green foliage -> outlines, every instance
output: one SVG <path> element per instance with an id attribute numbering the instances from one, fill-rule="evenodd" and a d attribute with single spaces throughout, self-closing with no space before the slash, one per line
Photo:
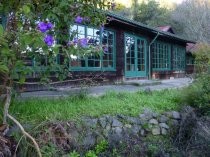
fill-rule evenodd
<path id="1" fill-rule="evenodd" d="M 51 144 L 47 145 L 46 145 L 41 148 L 42 153 L 44 157 L 56 157 L 56 154 L 60 152 L 59 151 L 55 145 Z"/>
<path id="2" fill-rule="evenodd" d="M 131 19 L 132 15 L 132 9 L 130 8 L 126 8 L 128 7 L 121 5 L 123 4 L 117 3 L 116 2 L 116 6 L 114 10 L 112 11 L 116 14 L 118 14 L 124 17 L 129 18 Z"/>
<path id="3" fill-rule="evenodd" d="M 143 140 L 147 146 L 147 155 L 150 156 L 158 156 L 157 154 L 161 152 L 166 152 L 174 155 L 173 152 L 174 152 L 176 148 L 173 145 L 172 139 L 171 139 L 169 135 L 167 136 L 159 136 L 150 135 L 146 136 Z M 161 154 L 160 156 L 162 156 Z"/>
<path id="4" fill-rule="evenodd" d="M 85 154 L 85 157 L 97 157 L 96 153 L 94 151 L 90 150 Z"/>
<path id="5" fill-rule="evenodd" d="M 196 47 L 196 52 L 194 53 L 195 57 L 195 65 L 197 76 L 199 77 L 200 74 L 210 74 L 210 46 L 207 44 L 203 44 L 201 43 L 196 45 L 197 49 Z"/>
<path id="6" fill-rule="evenodd" d="M 168 9 L 164 8 L 161 8 L 158 2 L 154 0 L 149 0 L 148 3 L 147 3 L 143 1 L 142 3 L 138 4 L 139 3 L 134 3 L 133 9 L 134 7 L 133 19 L 137 21 L 141 22 L 145 24 L 148 24 L 152 22 L 154 23 L 156 21 L 160 21 L 160 19 L 166 19 L 163 17 L 166 17 L 168 12 Z"/>
<path id="7" fill-rule="evenodd" d="M 40 82 L 47 84 L 51 81 L 49 77 L 54 76 L 59 80 L 65 79 L 69 73 L 69 63 L 71 54 L 78 55 L 82 55 L 87 54 L 87 51 L 94 53 L 99 53 L 100 49 L 95 50 L 92 46 L 88 49 L 81 49 L 72 48 L 68 43 L 70 39 L 71 26 L 75 24 L 75 18 L 79 16 L 83 19 L 82 23 L 94 27 L 100 27 L 106 23 L 106 17 L 103 11 L 110 8 L 111 4 L 110 0 L 77 0 L 79 1 L 71 0 L 52 0 L 48 1 L 38 0 L 23 0 L 19 1 L 15 0 L 0 0 L 0 15 L 1 19 L 0 32 L 0 81 L 1 91 L 4 91 L 8 87 L 14 88 L 14 84 L 23 84 L 29 76 L 38 76 Z M 59 64 L 56 60 L 59 55 L 65 60 Z M 27 59 L 31 61 L 29 66 Z M 71 35 L 71 39 L 75 38 Z M 0 92 L 1 97 L 2 92 Z"/>
<path id="8" fill-rule="evenodd" d="M 210 76 L 208 75 L 202 75 L 201 77 L 196 80 L 193 84 L 188 87 L 184 88 L 182 92 L 180 94 L 180 103 L 186 104 L 194 107 L 198 109 L 202 114 L 206 114 L 210 115 L 210 84 L 209 79 L 210 81 Z"/>
<path id="9" fill-rule="evenodd" d="M 74 23 L 75 21 L 75 17 L 80 16 L 88 19 L 87 21 L 83 20 L 83 24 L 99 27 L 106 22 L 106 18 L 104 14 L 101 10 L 105 10 L 111 8 L 111 2 L 108 0 L 89 0 L 91 1 L 81 0 L 77 1 L 71 0 L 54 0 L 50 1 L 34 0 L 24 0 L 20 1 L 12 0 L 0 0 L 0 14 L 3 24 L 6 28 L 4 30 L 2 25 L 0 25 L 0 56 L 1 60 L 0 67 L 0 76 L 4 78 L 6 85 L 11 86 L 14 79 L 18 79 L 21 84 L 25 81 L 25 77 L 35 72 L 37 75 L 45 80 L 53 74 L 59 79 L 65 79 L 68 73 L 66 70 L 68 69 L 69 56 L 72 54 L 76 55 L 81 54 L 87 54 L 87 50 L 81 50 L 83 49 L 76 50 L 71 47 L 68 47 L 69 35 L 69 31 Z M 38 31 L 37 22 L 49 20 L 53 25 L 53 30 L 48 30 L 47 34 L 56 37 L 57 44 L 50 48 L 44 41 L 45 33 Z M 36 65 L 29 68 L 25 66 L 24 58 L 30 58 Z M 55 61 L 58 54 L 62 55 L 65 59 L 63 63 L 59 64 Z M 101 50 L 98 48 L 97 52 Z"/>
<path id="10" fill-rule="evenodd" d="M 90 150 L 85 153 L 85 157 L 98 157 L 99 154 L 102 153 L 108 149 L 108 142 L 104 140 L 103 140 L 96 145 L 94 150 Z M 69 157 L 80 157 L 80 154 L 78 152 L 74 151 L 70 153 Z"/>
<path id="11" fill-rule="evenodd" d="M 98 155 L 103 152 L 107 150 L 108 148 L 108 142 L 106 140 L 102 140 L 99 144 L 96 145 L 95 149 L 95 153 Z"/>
<path id="12" fill-rule="evenodd" d="M 0 36 L 4 35 L 3 34 L 3 27 L 4 26 L 0 25 Z"/>
<path id="13" fill-rule="evenodd" d="M 80 157 L 80 156 L 79 152 L 78 154 L 75 150 L 69 154 L 69 157 Z"/>
<path id="14" fill-rule="evenodd" d="M 181 103 L 185 103 L 188 105 L 190 105 L 200 110 L 202 114 L 206 114 L 210 115 L 210 70 L 210 48 L 208 45 L 202 44 L 201 46 L 201 44 L 197 46 L 197 52 L 195 52 L 195 56 L 196 56 L 195 60 L 196 64 L 195 63 L 196 73 L 196 77 L 194 83 L 190 86 L 185 88 L 180 94 L 180 101 Z"/>

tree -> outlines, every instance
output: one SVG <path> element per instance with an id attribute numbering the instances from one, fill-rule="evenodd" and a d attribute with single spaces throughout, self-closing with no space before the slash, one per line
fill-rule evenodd
<path id="1" fill-rule="evenodd" d="M 0 77 L 1 85 L 0 95 L 4 94 L 6 96 L 4 104 L 3 124 L 7 124 L 7 117 L 18 125 L 25 136 L 29 137 L 33 142 L 38 152 L 39 156 L 41 156 L 38 145 L 34 139 L 28 134 L 17 120 L 9 114 L 8 110 L 10 105 L 12 92 L 14 88 L 14 82 L 21 84 L 26 81 L 26 76 L 35 71 L 40 73 L 38 75 L 45 80 L 52 74 L 61 79 L 64 78 L 65 70 L 69 58 L 71 54 L 80 54 L 97 52 L 101 50 L 100 44 L 96 47 L 88 45 L 88 41 L 86 38 L 78 39 L 74 39 L 76 32 L 71 32 L 69 37 L 69 31 L 74 23 L 85 24 L 102 28 L 106 21 L 105 15 L 100 10 L 105 10 L 110 8 L 112 4 L 109 0 L 61 0 L 63 1 L 57 0 L 23 0 L 19 1 L 15 0 L 0 0 L 0 14 L 2 18 L 7 20 L 4 26 L 0 24 Z M 26 66 L 24 59 L 27 57 L 34 59 L 41 64 L 34 68 Z M 55 63 L 55 55 L 60 54 L 65 58 L 64 61 L 61 65 Z M 43 66 L 41 62 L 46 56 L 48 60 L 48 64 Z"/>
<path id="2" fill-rule="evenodd" d="M 144 0 L 142 3 L 138 4 L 137 1 L 138 0 L 134 0 L 132 7 L 133 7 L 133 19 L 142 23 L 150 25 L 155 25 L 152 23 L 156 23 L 153 21 L 159 22 L 163 20 L 161 19 L 165 19 L 167 18 L 163 18 L 168 15 L 168 9 L 164 8 L 161 8 L 158 2 L 154 0 L 148 0 L 147 4 Z"/>
<path id="3" fill-rule="evenodd" d="M 192 40 L 201 42 L 210 43 L 210 37 L 209 39 L 210 33 L 210 1 L 208 0 L 185 0 L 184 2 L 177 6 L 177 8 L 172 12 L 172 16 L 171 17 L 173 21 L 181 26 L 182 26 L 182 30 L 179 32 L 178 33 L 183 36 Z"/>
<path id="4" fill-rule="evenodd" d="M 132 12 L 131 8 L 127 8 L 123 5 L 119 3 L 115 3 L 115 9 L 114 7 L 112 11 L 115 13 L 127 18 L 131 18 L 132 16 Z"/>

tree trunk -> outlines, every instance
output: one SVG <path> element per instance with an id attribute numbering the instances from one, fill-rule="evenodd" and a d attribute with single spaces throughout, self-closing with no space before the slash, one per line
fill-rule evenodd
<path id="1" fill-rule="evenodd" d="M 11 87 L 6 87 L 6 99 L 4 107 L 3 118 L 3 124 L 7 124 L 7 117 L 9 108 L 11 101 L 11 96 L 12 94 Z"/>

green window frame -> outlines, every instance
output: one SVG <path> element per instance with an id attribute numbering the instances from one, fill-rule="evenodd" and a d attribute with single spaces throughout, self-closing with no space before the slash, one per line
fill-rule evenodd
<path id="1" fill-rule="evenodd" d="M 0 15 L 0 23 L 3 27 L 5 30 L 6 27 L 7 17 L 3 15 Z"/>
<path id="2" fill-rule="evenodd" d="M 187 55 L 186 58 L 186 65 L 194 65 L 194 60 L 195 60 L 193 56 L 191 56 Z"/>
<path id="3" fill-rule="evenodd" d="M 171 45 L 167 43 L 158 41 L 154 42 L 151 46 L 152 58 L 152 68 L 154 71 L 158 71 L 169 70 L 171 69 L 170 60 L 171 49 Z"/>
<path id="4" fill-rule="evenodd" d="M 184 70 L 185 68 L 186 52 L 185 47 L 182 47 L 177 45 L 173 45 L 172 51 L 173 59 L 173 63 L 172 61 L 173 65 L 173 70 Z"/>
<path id="5" fill-rule="evenodd" d="M 103 32 L 98 29 L 91 27 L 90 27 L 83 25 L 73 25 L 71 29 L 70 35 L 70 37 L 72 32 L 76 33 L 76 37 L 77 39 L 84 38 L 88 38 L 88 44 L 93 46 L 97 46 L 101 45 L 103 49 L 103 51 L 98 54 L 91 54 L 88 56 L 71 55 L 71 57 L 69 67 L 71 71 L 115 71 L 116 69 L 116 58 L 115 37 L 115 33 L 113 30 L 107 29 L 103 30 Z"/>

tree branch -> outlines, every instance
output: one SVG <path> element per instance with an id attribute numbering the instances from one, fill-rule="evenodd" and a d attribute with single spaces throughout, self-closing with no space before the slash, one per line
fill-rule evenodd
<path id="1" fill-rule="evenodd" d="M 37 152 L 39 157 L 42 157 L 41 152 L 39 146 L 35 140 L 30 134 L 26 132 L 20 123 L 13 117 L 9 114 L 7 114 L 8 118 L 12 120 L 20 129 L 24 135 L 30 139 L 33 143 Z"/>

